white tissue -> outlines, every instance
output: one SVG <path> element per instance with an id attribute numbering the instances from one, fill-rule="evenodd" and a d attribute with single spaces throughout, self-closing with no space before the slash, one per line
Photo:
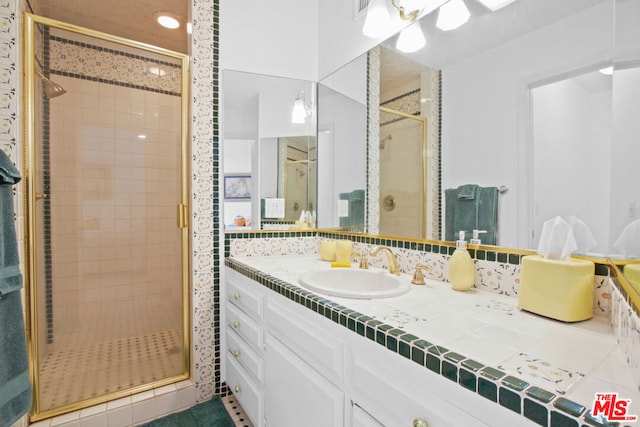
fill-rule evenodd
<path id="1" fill-rule="evenodd" d="M 617 239 L 614 244 L 614 249 L 620 252 L 621 256 L 624 258 L 640 258 L 640 218 L 632 222 L 625 227 Z"/>
<path id="2" fill-rule="evenodd" d="M 589 228 L 586 223 L 578 218 L 574 215 L 572 215 L 567 218 L 567 221 L 571 227 L 576 243 L 576 252 L 583 254 L 587 254 L 589 251 L 597 246 L 597 243 L 592 234 Z"/>
<path id="3" fill-rule="evenodd" d="M 576 241 L 570 224 L 561 217 L 558 216 L 544 222 L 541 236 L 537 251 L 539 255 L 548 259 L 565 260 L 569 260 L 571 255 L 577 248 Z"/>

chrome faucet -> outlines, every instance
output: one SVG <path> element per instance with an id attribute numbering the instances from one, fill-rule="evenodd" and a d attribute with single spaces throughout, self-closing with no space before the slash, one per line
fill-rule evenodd
<path id="1" fill-rule="evenodd" d="M 397 259 L 395 255 L 388 247 L 382 246 L 377 246 L 370 251 L 371 256 L 376 256 L 380 251 L 384 251 L 387 256 L 388 260 L 388 270 L 390 274 L 398 275 L 400 274 Z"/>

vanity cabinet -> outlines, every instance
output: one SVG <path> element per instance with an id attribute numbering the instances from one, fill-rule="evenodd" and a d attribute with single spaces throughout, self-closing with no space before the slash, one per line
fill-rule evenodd
<path id="1" fill-rule="evenodd" d="M 226 354 L 226 381 L 255 426 L 282 427 L 312 426 L 325 427 L 395 427 L 408 426 L 451 427 L 456 426 L 475 427 L 495 425 L 530 426 L 530 421 L 476 394 L 465 391 L 456 383 L 432 372 L 425 368 L 269 289 L 227 267 L 226 272 L 227 311 Z"/>
<path id="2" fill-rule="evenodd" d="M 264 307 L 265 289 L 259 284 L 247 278 L 234 270 L 227 269 L 225 283 L 226 298 L 225 323 L 225 340 L 226 382 L 251 420 L 255 427 L 264 427 Z"/>

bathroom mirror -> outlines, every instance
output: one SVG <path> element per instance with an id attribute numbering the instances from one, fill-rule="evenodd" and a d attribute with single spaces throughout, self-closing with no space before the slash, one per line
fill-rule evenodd
<path id="1" fill-rule="evenodd" d="M 471 15 L 468 22 L 455 30 L 443 31 L 436 27 L 437 11 L 422 18 L 419 24 L 427 40 L 425 48 L 411 54 L 402 54 L 405 58 L 441 73 L 440 163 L 434 161 L 427 172 L 441 175 L 441 196 L 446 189 L 472 184 L 500 189 L 498 200 L 497 245 L 510 248 L 536 249 L 543 221 L 557 215 L 574 215 L 588 225 L 598 245 L 588 249 L 590 256 L 626 256 L 613 246 L 624 227 L 640 216 L 639 193 L 634 187 L 636 170 L 629 163 L 638 158 L 637 145 L 630 143 L 638 121 L 631 120 L 640 84 L 635 78 L 632 65 L 640 59 L 636 24 L 633 20 L 638 6 L 629 0 L 571 0 L 560 2 L 549 0 L 518 0 L 493 13 L 473 0 L 466 0 Z M 326 82 L 353 79 L 354 63 L 366 63 L 366 54 L 320 81 L 320 89 Z M 373 141 L 369 133 L 369 165 L 380 160 L 371 156 L 371 151 L 384 137 L 381 132 Z M 370 78 L 380 70 L 380 81 L 389 78 L 382 65 L 374 70 L 369 69 Z M 383 48 L 395 51 L 396 35 L 382 43 Z M 370 201 L 383 206 L 382 194 L 368 195 Z M 369 215 L 368 231 L 376 230 L 375 216 Z M 608 75 L 601 73 L 615 62 L 615 73 Z M 320 102 L 319 117 L 321 130 L 324 111 Z M 352 98 L 349 93 L 333 85 L 332 89 Z M 443 232 L 446 207 L 443 198 L 442 202 Z M 378 82 L 369 81 L 369 96 Z M 366 126 L 361 128 L 359 137 L 366 139 Z M 367 74 L 366 66 L 358 77 Z"/>
<path id="2" fill-rule="evenodd" d="M 312 212 L 317 209 L 316 125 L 315 102 L 316 91 L 314 82 L 235 71 L 225 70 L 223 74 L 223 118 L 222 133 L 224 189 L 224 218 L 225 230 L 291 229 L 303 210 Z"/>

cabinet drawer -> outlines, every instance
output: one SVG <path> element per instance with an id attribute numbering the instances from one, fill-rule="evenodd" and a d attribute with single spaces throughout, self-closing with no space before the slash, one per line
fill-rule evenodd
<path id="1" fill-rule="evenodd" d="M 234 331 L 256 350 L 262 351 L 263 347 L 263 330 L 262 326 L 231 304 L 227 304 L 227 317 L 226 315 L 228 327 Z"/>
<path id="2" fill-rule="evenodd" d="M 297 307 L 286 300 L 276 301 L 269 296 L 266 309 L 266 320 L 267 328 L 271 334 L 277 337 L 302 359 L 306 361 L 329 379 L 338 384 L 342 382 L 344 369 L 344 343 L 337 335 L 330 332 L 339 327 L 326 318 L 312 314 L 313 318 L 309 319 L 309 310 L 301 306 Z"/>
<path id="3" fill-rule="evenodd" d="M 241 405 L 252 422 L 256 427 L 260 427 L 264 425 L 264 395 L 262 389 L 255 383 L 230 354 L 227 354 L 227 384 Z"/>
<path id="4" fill-rule="evenodd" d="M 226 290 L 227 300 L 250 316 L 259 320 L 263 318 L 263 298 L 260 285 L 250 279 L 241 275 L 237 272 L 231 269 L 227 268 L 226 275 Z"/>
<path id="5" fill-rule="evenodd" d="M 248 371 L 259 384 L 263 384 L 264 374 L 264 366 L 263 359 L 259 356 L 257 352 L 248 346 L 231 328 L 227 328 L 227 347 L 229 355 L 235 359 L 240 365 Z"/>
<path id="6" fill-rule="evenodd" d="M 429 384 L 427 376 L 432 374 L 408 360 L 394 360 L 397 356 L 377 344 L 366 342 L 362 347 L 354 346 L 350 370 L 352 376 L 350 381 L 354 388 L 353 402 L 380 424 L 387 427 L 402 426 L 411 426 L 416 419 L 424 420 L 432 427 L 487 427 L 484 423 L 453 405 L 437 394 L 438 384 Z M 449 381 L 442 378 L 436 378 L 440 381 Z M 416 368 L 424 370 L 419 372 Z"/>

